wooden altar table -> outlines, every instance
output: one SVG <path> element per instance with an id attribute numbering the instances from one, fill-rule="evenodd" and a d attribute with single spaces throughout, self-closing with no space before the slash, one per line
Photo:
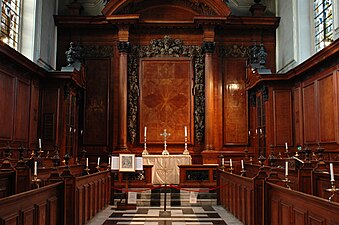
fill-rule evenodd
<path id="1" fill-rule="evenodd" d="M 178 165 L 191 165 L 191 156 L 189 155 L 143 155 L 143 164 L 146 165 L 153 165 L 152 172 L 152 183 L 155 184 L 179 184 L 180 179 L 179 178 L 179 169 Z"/>

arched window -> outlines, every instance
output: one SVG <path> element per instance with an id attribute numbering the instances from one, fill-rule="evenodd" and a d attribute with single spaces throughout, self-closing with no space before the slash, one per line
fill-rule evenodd
<path id="1" fill-rule="evenodd" d="M 21 0 L 1 0 L 1 7 L 2 11 L 1 18 L 1 34 L 0 34 L 2 41 L 15 49 L 19 48 L 18 47 L 19 33 L 20 20 L 21 6 Z"/>
<path id="2" fill-rule="evenodd" d="M 313 7 L 314 14 L 315 36 L 315 50 L 318 51 L 322 49 L 332 42 L 333 40 L 333 6 L 332 1 L 334 0 L 314 0 Z"/>

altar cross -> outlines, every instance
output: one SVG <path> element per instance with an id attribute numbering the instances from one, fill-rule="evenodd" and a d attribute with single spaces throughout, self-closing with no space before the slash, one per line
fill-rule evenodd
<path id="1" fill-rule="evenodd" d="M 164 149 L 162 153 L 162 155 L 169 155 L 169 152 L 167 150 L 167 136 L 170 136 L 171 134 L 166 132 L 166 129 L 163 130 L 165 131 L 161 134 L 160 135 L 164 137 Z"/>

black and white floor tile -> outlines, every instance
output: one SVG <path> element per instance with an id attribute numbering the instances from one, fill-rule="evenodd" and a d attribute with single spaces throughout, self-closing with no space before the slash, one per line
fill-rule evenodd
<path id="1" fill-rule="evenodd" d="M 151 207 L 147 206 L 143 207 L 139 207 L 135 210 L 118 210 L 114 207 L 111 206 L 100 213 L 86 225 L 124 225 L 128 224 L 135 225 L 202 225 L 242 225 L 242 223 L 220 206 L 208 206 L 186 207 L 167 207 L 164 214 L 164 207 Z"/>

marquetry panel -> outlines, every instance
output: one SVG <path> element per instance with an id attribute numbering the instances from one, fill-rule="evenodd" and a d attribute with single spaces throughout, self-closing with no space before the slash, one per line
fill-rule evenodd
<path id="1" fill-rule="evenodd" d="M 147 126 L 147 143 L 163 143 L 163 137 L 159 135 L 166 129 L 168 133 L 171 133 L 167 140 L 168 143 L 184 143 L 184 127 L 187 126 L 188 140 L 188 144 L 193 142 L 193 114 L 192 82 L 192 63 L 190 59 L 186 58 L 177 58 L 175 59 L 169 58 L 167 59 L 141 59 L 140 86 L 140 142 L 143 142 L 144 127 Z"/>
<path id="2" fill-rule="evenodd" d="M 312 83 L 303 88 L 303 115 L 304 119 L 303 123 L 304 129 L 304 140 L 306 143 L 315 142 L 317 141 L 317 134 L 318 126 L 317 122 L 318 120 L 316 107 L 315 96 L 315 85 L 316 84 Z"/>
<path id="3" fill-rule="evenodd" d="M 330 75 L 318 80 L 318 90 L 319 124 L 319 138 L 320 142 L 336 142 L 336 135 L 335 131 L 338 126 L 338 112 L 336 102 L 334 98 L 335 97 L 333 77 L 332 72 Z"/>
<path id="4" fill-rule="evenodd" d="M 109 97 L 108 92 L 110 85 L 110 77 L 111 69 L 110 62 L 111 62 L 109 58 L 105 59 L 86 59 L 86 65 L 87 69 L 86 76 L 87 83 L 86 84 L 85 108 L 84 145 L 108 145 L 108 130 L 109 122 L 108 117 Z"/>
<path id="5" fill-rule="evenodd" d="M 0 94 L 1 92 L 0 99 L 0 128 L 1 126 L 0 133 L 0 139 L 4 139 L 8 140 L 12 139 L 14 118 L 14 114 L 15 92 L 15 78 L 6 74 L 2 73 L 2 71 L 0 71 Z"/>
<path id="6" fill-rule="evenodd" d="M 247 104 L 247 100 L 245 86 L 245 80 L 246 70 L 245 63 L 246 65 L 245 59 L 228 58 L 224 60 L 223 79 L 223 107 L 224 141 L 224 145 L 228 145 L 232 144 L 237 145 L 247 145 L 248 141 L 248 133 Z"/>
<path id="7" fill-rule="evenodd" d="M 274 139 L 274 145 L 277 146 L 284 146 L 285 142 L 286 142 L 290 145 L 292 145 L 292 110 L 292 106 L 291 91 L 289 90 L 275 90 L 273 91 L 274 113 Z"/>
<path id="8" fill-rule="evenodd" d="M 30 95 L 30 88 L 29 83 L 26 82 L 19 79 L 17 79 L 16 95 L 16 103 L 15 122 L 14 135 L 13 139 L 19 141 L 23 141 L 28 140 L 29 123 Z"/>

